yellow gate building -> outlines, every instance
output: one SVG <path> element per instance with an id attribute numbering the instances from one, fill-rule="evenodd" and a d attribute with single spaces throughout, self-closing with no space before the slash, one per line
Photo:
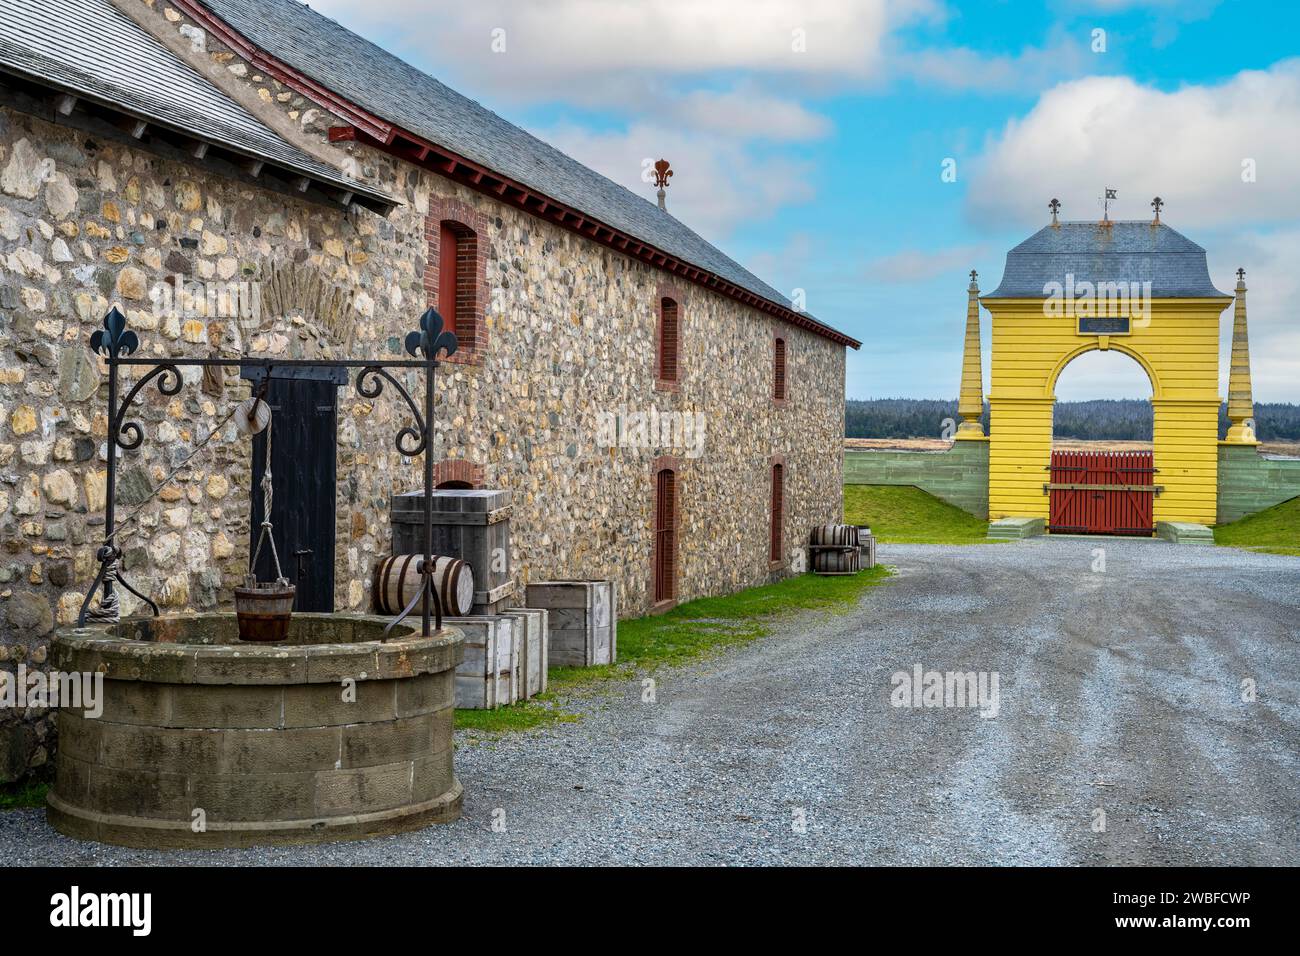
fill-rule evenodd
<path id="1" fill-rule="evenodd" d="M 1209 276 L 1204 249 L 1158 220 L 1144 221 L 1058 222 L 1054 211 L 1052 222 L 1008 253 L 1002 281 L 994 292 L 981 296 L 973 273 L 969 293 L 958 441 L 988 441 L 988 518 L 1048 518 L 1047 469 L 1051 453 L 1056 381 L 1074 358 L 1093 350 L 1118 350 L 1138 361 L 1150 379 L 1154 421 L 1155 521 L 1215 524 L 1218 489 L 1219 362 L 1220 318 L 1234 297 L 1217 290 Z M 1230 429 L 1225 443 L 1254 445 L 1245 319 L 1245 285 L 1239 273 L 1229 400 Z M 979 334 L 979 304 L 992 315 L 989 437 L 978 422 L 983 411 Z"/>

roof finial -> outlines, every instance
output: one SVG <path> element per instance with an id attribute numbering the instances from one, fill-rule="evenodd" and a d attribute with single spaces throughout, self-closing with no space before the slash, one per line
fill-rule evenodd
<path id="1" fill-rule="evenodd" d="M 1052 198 L 1049 203 L 1049 209 L 1051 210 L 1052 220 L 1052 224 L 1055 225 L 1058 223 L 1058 214 L 1061 204 L 1058 198 Z"/>
<path id="2" fill-rule="evenodd" d="M 668 181 L 673 175 L 669 162 L 662 158 L 654 163 L 655 177 L 655 184 L 658 188 L 657 196 L 659 208 L 666 211 L 666 197 L 665 188 L 669 185 Z"/>
<path id="3" fill-rule="evenodd" d="M 1103 218 L 1102 223 L 1109 224 L 1110 222 L 1108 214 L 1109 202 L 1117 199 L 1117 188 L 1105 187 L 1103 199 Z"/>
<path id="4" fill-rule="evenodd" d="M 1238 281 L 1237 286 L 1237 291 L 1242 292 L 1246 291 L 1244 280 L 1245 272 L 1244 268 L 1239 268 L 1236 273 Z"/>
<path id="5" fill-rule="evenodd" d="M 976 270 L 972 269 L 970 273 L 970 283 L 968 287 L 968 291 L 973 292 L 978 292 L 977 275 L 978 275 Z"/>
<path id="6" fill-rule="evenodd" d="M 1160 209 L 1166 203 L 1157 195 L 1150 204 L 1155 211 L 1154 223 L 1160 223 Z"/>

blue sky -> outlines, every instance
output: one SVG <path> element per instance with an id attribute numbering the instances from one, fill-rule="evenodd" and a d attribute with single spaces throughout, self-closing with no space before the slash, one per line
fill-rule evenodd
<path id="1" fill-rule="evenodd" d="M 1300 12 L 1290 4 L 1189 0 L 949 4 L 926 0 L 483 0 L 467 5 L 415 0 L 313 0 L 317 8 L 646 197 L 654 192 L 641 178 L 643 159 L 666 156 L 676 171 L 667 195 L 670 211 L 780 290 L 805 289 L 809 312 L 865 341 L 848 359 L 849 397 L 948 397 L 956 395 L 968 271 L 978 268 L 985 292 L 997 285 L 1005 251 L 1047 221 L 1046 201 L 1058 195 L 1064 219 L 1097 219 L 1104 186 L 1120 190 L 1114 218 L 1147 218 L 1152 195 L 1165 198 L 1164 221 L 1207 248 L 1212 277 L 1229 292 L 1237 266 L 1247 268 L 1256 399 L 1300 402 L 1300 74 Z M 1134 363 L 1115 353 L 1094 353 L 1070 365 L 1057 392 L 1061 398 L 1146 397 L 1150 389 Z M 955 161 L 956 181 L 942 179 L 945 159 Z"/>

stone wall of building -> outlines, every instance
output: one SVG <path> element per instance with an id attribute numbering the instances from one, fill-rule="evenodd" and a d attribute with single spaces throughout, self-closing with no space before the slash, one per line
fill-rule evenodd
<path id="1" fill-rule="evenodd" d="M 438 380 L 436 457 L 447 470 L 514 493 L 512 562 L 518 582 L 559 578 L 614 578 L 624 616 L 650 608 L 654 461 L 663 454 L 680 458 L 679 599 L 721 593 L 769 581 L 799 566 L 809 527 L 841 517 L 844 349 L 700 287 L 678 282 L 682 328 L 680 388 L 656 390 L 655 310 L 665 274 L 532 216 L 355 144 L 339 147 L 339 160 L 401 201 L 389 217 L 308 202 L 161 155 L 142 143 L 47 122 L 0 107 L 0 669 L 44 665 L 51 629 L 72 622 L 96 569 L 93 555 L 102 535 L 107 437 L 105 369 L 85 344 L 111 305 L 122 307 L 147 356 L 394 357 L 425 306 L 426 219 L 449 201 L 479 211 L 486 273 L 480 362 L 443 365 Z M 128 578 L 171 613 L 224 606 L 247 570 L 251 443 L 222 418 L 249 392 L 247 382 L 194 373 L 175 397 L 147 385 L 134 407 L 146 439 L 120 457 L 118 520 L 139 511 L 123 544 Z M 366 610 L 374 564 L 389 550 L 388 496 L 420 487 L 421 463 L 402 458 L 392 441 L 407 419 L 395 394 L 366 401 L 350 385 L 339 388 L 335 598 L 338 610 Z M 47 714 L 0 712 L 0 781 L 48 761 L 54 728 Z M 299 122 L 324 155 L 329 115 L 279 90 L 212 43 L 201 49 L 238 81 L 269 88 L 261 100 Z M 769 466 L 778 454 L 785 459 L 785 562 L 773 568 L 768 557 Z M 704 430 L 643 441 L 637 415 L 682 413 Z M 788 341 L 788 401 L 771 400 L 773 334 Z M 239 303 L 202 298 L 214 289 L 247 290 Z M 183 462 L 176 478 L 151 497 L 162 478 Z M 622 416 L 623 437 L 609 437 L 614 417 Z M 123 613 L 139 612 L 138 602 L 123 594 Z"/>

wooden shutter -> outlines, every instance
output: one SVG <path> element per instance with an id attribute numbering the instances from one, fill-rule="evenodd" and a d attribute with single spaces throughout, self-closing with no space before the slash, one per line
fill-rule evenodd
<path id="1" fill-rule="evenodd" d="M 674 599 L 676 575 L 676 515 L 677 509 L 675 472 L 670 469 L 662 469 L 656 476 L 654 563 L 654 600 L 656 604 Z"/>
<path id="2" fill-rule="evenodd" d="M 786 399 L 786 344 L 784 339 L 776 338 L 774 342 L 774 398 L 779 401 Z"/>
<path id="3" fill-rule="evenodd" d="M 440 225 L 438 265 L 438 301 L 437 308 L 444 321 L 444 327 L 459 333 L 457 292 L 458 284 L 458 237 L 450 222 L 444 221 Z"/>
<path id="4" fill-rule="evenodd" d="M 678 305 L 674 299 L 662 298 L 661 305 L 659 351 L 659 378 L 664 381 L 674 382 L 678 381 L 679 329 Z"/>
<path id="5" fill-rule="evenodd" d="M 783 464 L 773 464 L 771 472 L 771 508 L 770 549 L 769 556 L 771 561 L 778 561 L 782 560 L 783 544 L 782 540 L 783 518 Z"/>

